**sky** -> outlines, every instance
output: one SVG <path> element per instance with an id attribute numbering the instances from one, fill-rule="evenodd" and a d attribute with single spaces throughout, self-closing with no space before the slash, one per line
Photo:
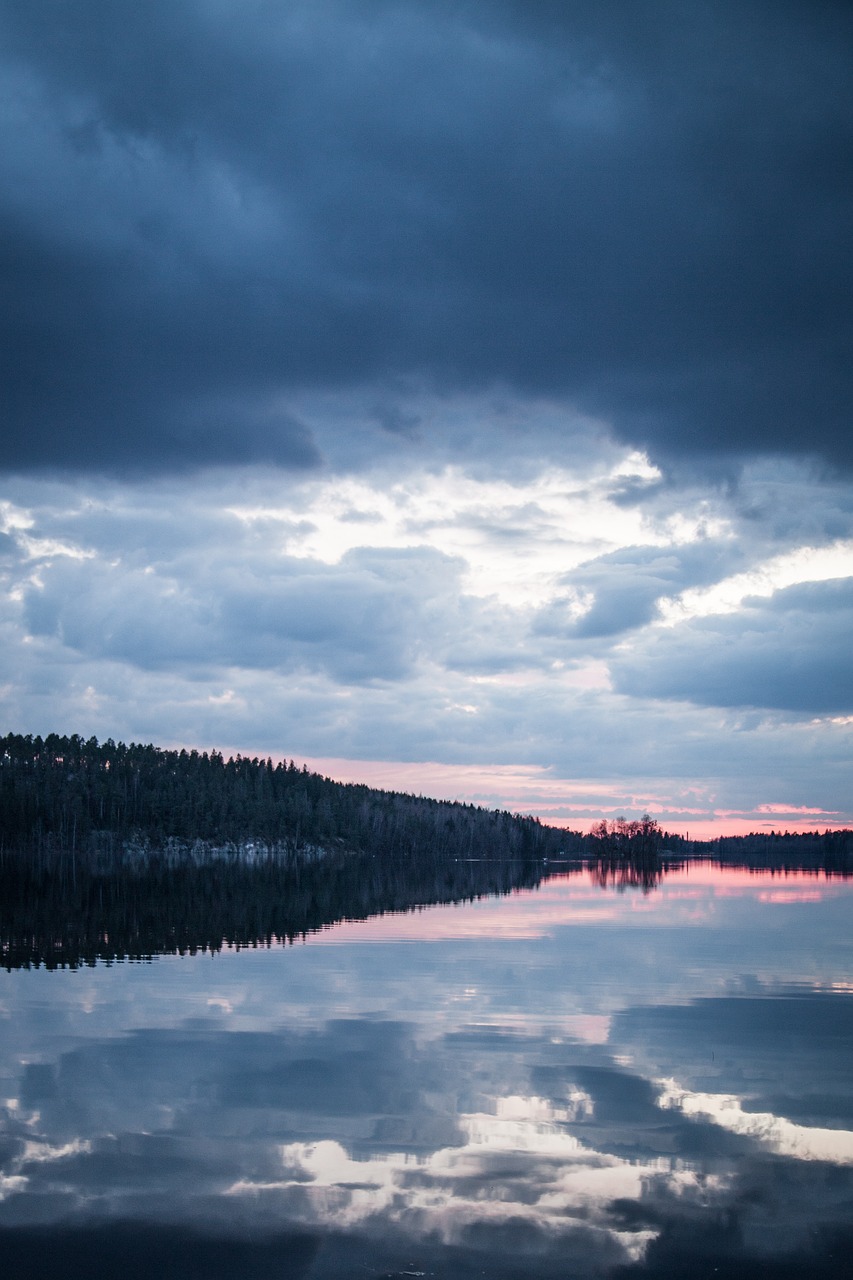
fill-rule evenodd
<path id="1" fill-rule="evenodd" d="M 853 11 L 846 3 L 510 0 L 147 0 L 0 0 L 0 724 L 7 732 L 62 732 L 297 759 L 334 776 L 521 811 L 580 829 L 600 818 L 651 812 L 666 828 L 695 834 L 853 825 L 853 435 L 851 431 Z"/>

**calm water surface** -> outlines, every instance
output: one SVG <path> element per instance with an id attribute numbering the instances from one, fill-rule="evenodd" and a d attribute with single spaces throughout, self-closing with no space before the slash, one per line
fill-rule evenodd
<path id="1" fill-rule="evenodd" d="M 775 875 L 692 864 L 651 889 L 603 887 L 584 869 L 552 877 L 533 891 L 329 927 L 300 943 L 65 970 L 29 969 L 0 974 L 0 1273 L 5 1276 L 370 1277 L 849 1276 L 853 1251 L 853 882 L 805 873 Z"/>

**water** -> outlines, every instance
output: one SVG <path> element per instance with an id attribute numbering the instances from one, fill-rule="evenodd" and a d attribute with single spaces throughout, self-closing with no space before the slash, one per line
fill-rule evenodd
<path id="1" fill-rule="evenodd" d="M 602 884 L 602 875 L 577 867 L 505 896 L 333 924 L 294 942 L 72 968 L 17 968 L 0 976 L 0 1255 L 3 1276 L 242 1277 L 578 1277 L 848 1276 L 853 1245 L 853 881 L 812 872 L 770 873 L 693 864 L 633 886 Z"/>

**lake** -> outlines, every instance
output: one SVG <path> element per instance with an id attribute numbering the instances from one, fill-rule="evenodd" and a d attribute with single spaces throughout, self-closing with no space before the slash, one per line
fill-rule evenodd
<path id="1" fill-rule="evenodd" d="M 95 953 L 57 938 L 55 967 L 38 964 L 29 924 L 4 944 L 10 967 L 0 978 L 0 1269 L 7 1280 L 19 1277 L 347 1277 L 847 1277 L 853 1243 L 853 881 L 814 870 L 777 873 L 693 861 L 649 876 L 567 865 L 504 881 L 501 895 L 470 884 L 435 896 L 487 896 L 370 916 L 370 902 L 299 937 L 253 946 L 250 933 L 214 952 L 179 943 L 185 953 L 111 964 L 106 957 L 134 951 L 100 925 Z M 323 921 L 319 889 L 310 881 L 301 920 Z"/>

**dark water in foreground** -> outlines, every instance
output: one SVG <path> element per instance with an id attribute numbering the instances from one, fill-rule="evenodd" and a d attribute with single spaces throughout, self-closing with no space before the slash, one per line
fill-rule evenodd
<path id="1" fill-rule="evenodd" d="M 19 969 L 0 975 L 0 1273 L 8 1280 L 46 1276 L 311 1278 L 419 1275 L 441 1277 L 848 1277 L 853 1263 L 853 882 L 812 872 L 775 875 L 694 864 L 672 872 L 655 887 L 605 887 L 582 868 L 505 896 L 338 924 L 297 943 L 72 969 Z"/>

